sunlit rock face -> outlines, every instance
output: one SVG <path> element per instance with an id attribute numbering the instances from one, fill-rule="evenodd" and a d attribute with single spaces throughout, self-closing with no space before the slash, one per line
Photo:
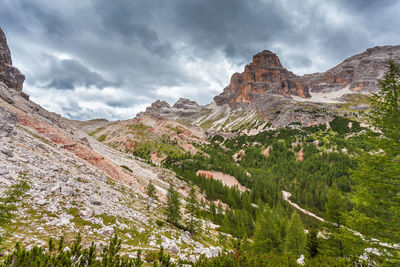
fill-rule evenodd
<path id="1" fill-rule="evenodd" d="M 298 76 L 289 71 L 282 66 L 278 57 L 270 51 L 265 50 L 253 56 L 253 62 L 245 66 L 244 72 L 240 73 L 236 73 L 232 75 L 230 83 L 224 90 L 222 94 L 213 98 L 217 105 L 229 104 L 232 108 L 239 107 L 241 103 L 253 103 L 262 93 L 269 92 L 272 94 L 278 94 L 286 96 L 294 95 L 299 96 L 304 98 L 309 97 L 309 90 L 307 84 Z"/>

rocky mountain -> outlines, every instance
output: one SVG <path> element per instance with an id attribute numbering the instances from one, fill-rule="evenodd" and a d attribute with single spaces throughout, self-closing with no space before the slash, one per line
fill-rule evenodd
<path id="1" fill-rule="evenodd" d="M 377 79 L 382 77 L 387 68 L 387 61 L 391 59 L 400 63 L 400 46 L 377 46 L 347 59 L 335 67 L 323 73 L 308 74 L 301 76 L 296 75 L 283 67 L 277 55 L 269 51 L 265 50 L 253 56 L 252 62 L 244 67 L 244 72 L 233 74 L 229 84 L 220 95 L 216 96 L 211 104 L 203 106 L 187 99 L 181 99 L 171 107 L 167 102 L 158 100 L 137 116 L 148 115 L 175 120 L 187 125 L 202 127 L 208 135 L 217 132 L 257 132 L 268 129 L 267 125 L 277 128 L 292 124 L 300 124 L 304 126 L 316 125 L 331 121 L 335 116 L 356 113 L 362 116 L 362 112 L 369 109 L 367 95 L 377 90 Z"/>
<path id="2" fill-rule="evenodd" d="M 220 106 L 228 103 L 232 108 L 239 107 L 241 103 L 252 103 L 262 94 L 266 92 L 270 94 L 278 94 L 286 96 L 295 95 L 305 98 L 305 97 L 309 97 L 309 89 L 306 83 L 298 76 L 289 71 L 282 66 L 278 57 L 273 53 L 267 50 L 265 50 L 253 56 L 253 60 L 251 64 L 246 65 L 243 73 L 236 73 L 232 75 L 229 85 L 224 89 L 223 93 L 214 98 L 215 103 Z"/>
<path id="3" fill-rule="evenodd" d="M 391 59 L 397 62 L 400 62 L 400 46 L 376 46 L 376 47 L 368 49 L 364 52 L 353 56 L 345 60 L 337 66 L 323 73 L 305 75 L 301 78 L 308 84 L 311 92 L 323 92 L 327 93 L 340 90 L 347 87 L 353 92 L 367 93 L 377 91 L 377 78 L 381 78 L 387 69 L 387 61 Z"/>
<path id="4" fill-rule="evenodd" d="M 147 107 L 145 112 L 138 113 L 136 117 L 141 117 L 145 115 L 150 115 L 179 120 L 185 120 L 185 118 L 191 118 L 198 115 L 202 107 L 196 102 L 185 98 L 180 98 L 172 107 L 165 101 L 158 100 L 150 105 L 152 106 Z"/>
<path id="5" fill-rule="evenodd" d="M 323 73 L 309 74 L 302 76 L 298 76 L 290 72 L 282 66 L 277 56 L 273 53 L 266 50 L 253 56 L 253 60 L 251 64 L 246 65 L 243 73 L 236 73 L 232 75 L 230 83 L 221 94 L 214 98 L 215 103 L 220 106 L 228 104 L 233 108 L 241 106 L 244 103 L 250 104 L 255 102 L 262 98 L 274 94 L 286 96 L 298 96 L 302 98 L 311 98 L 311 93 L 328 93 L 341 90 L 347 88 L 352 92 L 365 93 L 376 91 L 377 87 L 376 79 L 382 77 L 383 73 L 387 70 L 387 62 L 390 58 L 400 63 L 400 46 L 377 46 L 347 59 L 337 66 Z"/>
<path id="6" fill-rule="evenodd" d="M 155 223 L 164 220 L 163 212 L 168 186 L 173 183 L 182 198 L 188 195 L 190 185 L 176 177 L 174 172 L 158 167 L 151 166 L 127 154 L 100 142 L 80 129 L 91 131 L 110 124 L 107 120 L 93 120 L 89 122 L 70 121 L 57 114 L 48 111 L 30 100 L 22 90 L 24 77 L 11 63 L 10 52 L 3 32 L 0 31 L 1 45 L 0 78 L 0 194 L 2 198 L 9 187 L 27 178 L 30 188 L 20 203 L 14 219 L 0 230 L 1 235 L 6 231 L 11 234 L 4 239 L 2 245 L 9 251 L 17 241 L 29 246 L 46 244 L 49 238 L 64 235 L 69 238 L 80 232 L 85 240 L 106 243 L 115 232 L 122 240 L 122 253 L 134 257 L 138 249 L 143 250 L 144 255 L 157 250 L 162 246 L 175 258 L 195 260 L 202 254 L 208 257 L 217 256 L 221 249 L 217 237 L 218 233 L 214 228 L 218 227 L 207 221 L 202 220 L 202 226 L 207 235 L 195 240 L 188 232 L 165 223 Z M 149 198 L 145 190 L 151 180 L 154 185 L 159 200 Z M 198 199 L 204 198 L 203 193 L 197 192 Z M 142 125 L 144 119 L 140 119 L 135 125 Z M 177 127 L 175 131 L 180 131 L 179 126 L 174 124 L 170 128 Z"/>

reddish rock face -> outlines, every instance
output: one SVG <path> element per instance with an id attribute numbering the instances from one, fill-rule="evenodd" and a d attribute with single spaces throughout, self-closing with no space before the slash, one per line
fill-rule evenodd
<path id="1" fill-rule="evenodd" d="M 264 50 L 264 51 L 253 56 L 253 62 L 245 66 L 245 69 L 243 73 L 236 73 L 232 75 L 230 83 L 224 90 L 222 94 L 214 98 L 215 102 L 219 105 L 228 104 L 232 107 L 236 107 L 239 103 L 251 103 L 261 94 L 267 91 L 275 94 L 279 94 L 287 96 L 292 95 L 296 95 L 302 97 L 309 97 L 308 87 L 302 79 L 286 69 L 282 66 L 278 57 L 270 51 Z"/>
<path id="2" fill-rule="evenodd" d="M 378 89 L 376 79 L 381 78 L 387 69 L 387 61 L 391 59 L 400 64 L 400 46 L 381 46 L 368 49 L 364 52 L 351 57 L 345 60 L 340 64 L 333 68 L 323 73 L 308 74 L 303 76 L 297 76 L 283 67 L 280 62 L 279 58 L 273 53 L 266 50 L 253 56 L 253 62 L 245 66 L 244 73 L 236 73 L 232 75 L 230 83 L 221 94 L 213 98 L 217 105 L 229 104 L 233 108 L 239 107 L 242 103 L 254 103 L 263 93 L 262 99 L 266 98 L 265 92 L 286 96 L 295 95 L 305 98 L 309 97 L 311 92 L 330 92 L 340 90 L 346 87 L 355 92 L 373 92 Z"/>
<path id="3" fill-rule="evenodd" d="M 0 27 L 0 81 L 5 83 L 8 87 L 21 91 L 22 89 L 25 76 L 21 74 L 19 70 L 12 66 L 12 62 L 11 55 L 4 33 Z"/>

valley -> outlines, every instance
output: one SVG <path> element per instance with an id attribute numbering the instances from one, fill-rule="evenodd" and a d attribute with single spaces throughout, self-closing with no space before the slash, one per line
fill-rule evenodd
<path id="1" fill-rule="evenodd" d="M 173 106 L 159 99 L 132 119 L 112 121 L 101 118 L 85 121 L 67 119 L 36 104 L 23 91 L 24 76 L 12 65 L 11 56 L 4 33 L 0 30 L 0 203 L 1 263 L 8 267 L 32 259 L 47 266 L 51 260 L 62 266 L 98 266 L 89 262 L 111 266 L 385 266 L 399 264 L 400 225 L 399 208 L 399 103 L 400 46 L 375 47 L 349 58 L 326 72 L 298 76 L 283 67 L 277 55 L 267 50 L 257 53 L 241 73 L 233 73 L 229 85 L 209 104 L 204 106 L 185 98 L 180 98 Z M 59 243 L 57 252 L 49 239 Z"/>

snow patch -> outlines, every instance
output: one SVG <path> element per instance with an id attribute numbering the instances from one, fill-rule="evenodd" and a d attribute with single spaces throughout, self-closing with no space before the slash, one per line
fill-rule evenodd
<path id="1" fill-rule="evenodd" d="M 337 91 L 335 91 L 324 93 L 320 92 L 318 93 L 314 92 L 310 92 L 311 97 L 309 98 L 304 98 L 297 96 L 292 96 L 293 99 L 300 102 L 306 102 L 327 103 L 344 103 L 338 99 L 347 94 L 354 94 L 354 92 L 349 89 L 350 85 L 348 85 Z"/>

